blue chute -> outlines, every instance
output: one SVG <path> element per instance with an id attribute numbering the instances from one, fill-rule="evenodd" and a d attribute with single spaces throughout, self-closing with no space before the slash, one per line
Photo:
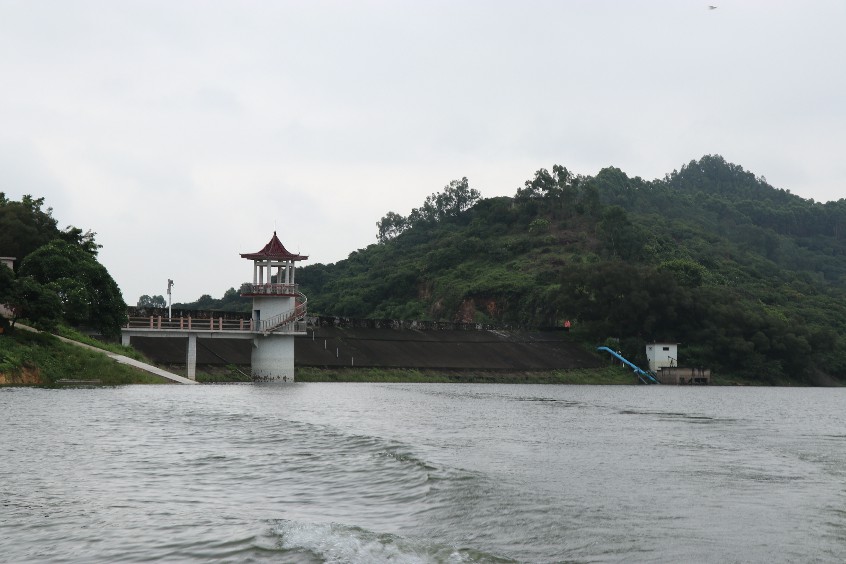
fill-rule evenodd
<path id="1" fill-rule="evenodd" d="M 619 353 L 608 347 L 603 346 L 596 349 L 599 351 L 604 351 L 609 353 L 632 369 L 642 383 L 647 384 L 658 384 L 660 383 L 653 374 L 638 367 L 619 354 Z"/>

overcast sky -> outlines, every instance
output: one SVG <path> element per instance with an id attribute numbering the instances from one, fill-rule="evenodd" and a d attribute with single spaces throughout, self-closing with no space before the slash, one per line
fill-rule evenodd
<path id="1" fill-rule="evenodd" d="M 717 154 L 804 198 L 827 201 L 846 197 L 846 5 L 845 1 L 715 0 L 717 9 L 693 0 L 348 1 L 0 0 L 0 189 L 10 198 L 44 196 L 59 223 L 96 231 L 101 258 L 131 306 L 143 294 L 165 294 L 168 277 L 175 280 L 173 301 L 194 301 L 204 293 L 219 298 L 229 288 L 252 279 L 252 265 L 238 254 L 260 250 L 275 230 L 289 250 L 311 256 L 306 264 L 335 262 L 376 241 L 376 222 L 390 210 L 404 215 L 453 180 L 466 176 L 483 197 L 511 195 L 538 169 L 560 164 L 587 176 L 614 165 L 630 175 L 652 180 L 706 154 Z"/>

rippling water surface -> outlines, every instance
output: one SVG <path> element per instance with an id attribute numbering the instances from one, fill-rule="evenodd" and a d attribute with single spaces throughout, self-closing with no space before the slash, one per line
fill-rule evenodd
<path id="1" fill-rule="evenodd" d="M 307 383 L 290 385 L 138 386 L 102 389 L 0 389 L 0 560 L 11 562 L 362 562 L 846 562 L 846 389 L 809 389 Z"/>

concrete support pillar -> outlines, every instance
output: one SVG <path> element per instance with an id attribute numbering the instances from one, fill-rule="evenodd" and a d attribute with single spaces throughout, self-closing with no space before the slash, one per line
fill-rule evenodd
<path id="1" fill-rule="evenodd" d="M 262 382 L 294 382 L 294 357 L 294 335 L 287 335 L 272 334 L 265 336 L 255 337 L 251 360 L 252 380 Z"/>
<path id="2" fill-rule="evenodd" d="M 187 379 L 196 380 L 196 366 L 197 344 L 197 338 L 196 334 L 189 334 L 187 348 L 186 361 Z"/>
<path id="3" fill-rule="evenodd" d="M 130 346 L 130 335 L 125 333 L 122 333 L 121 338 L 121 344 L 124 346 Z"/>

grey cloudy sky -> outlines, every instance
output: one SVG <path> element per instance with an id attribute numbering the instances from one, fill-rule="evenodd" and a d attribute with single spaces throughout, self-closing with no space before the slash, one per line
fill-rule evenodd
<path id="1" fill-rule="evenodd" d="M 404 215 L 453 180 L 465 176 L 484 197 L 511 195 L 539 168 L 561 163 L 576 173 L 595 175 L 604 166 L 617 166 L 631 176 L 654 179 L 706 154 L 717 154 L 798 195 L 820 201 L 841 199 L 846 175 L 846 1 L 730 0 L 709 11 L 707 2 L 684 0 L 358 1 L 0 0 L 0 190 L 15 200 L 25 193 L 45 197 L 59 223 L 97 231 L 102 259 L 131 305 L 143 294 L 165 294 L 167 278 L 175 279 L 174 301 L 192 301 L 206 293 L 216 297 L 252 277 L 251 264 L 237 255 L 261 249 L 275 229 L 288 249 L 310 255 L 310 262 L 331 263 L 375 241 L 376 222 L 390 210 Z"/>

